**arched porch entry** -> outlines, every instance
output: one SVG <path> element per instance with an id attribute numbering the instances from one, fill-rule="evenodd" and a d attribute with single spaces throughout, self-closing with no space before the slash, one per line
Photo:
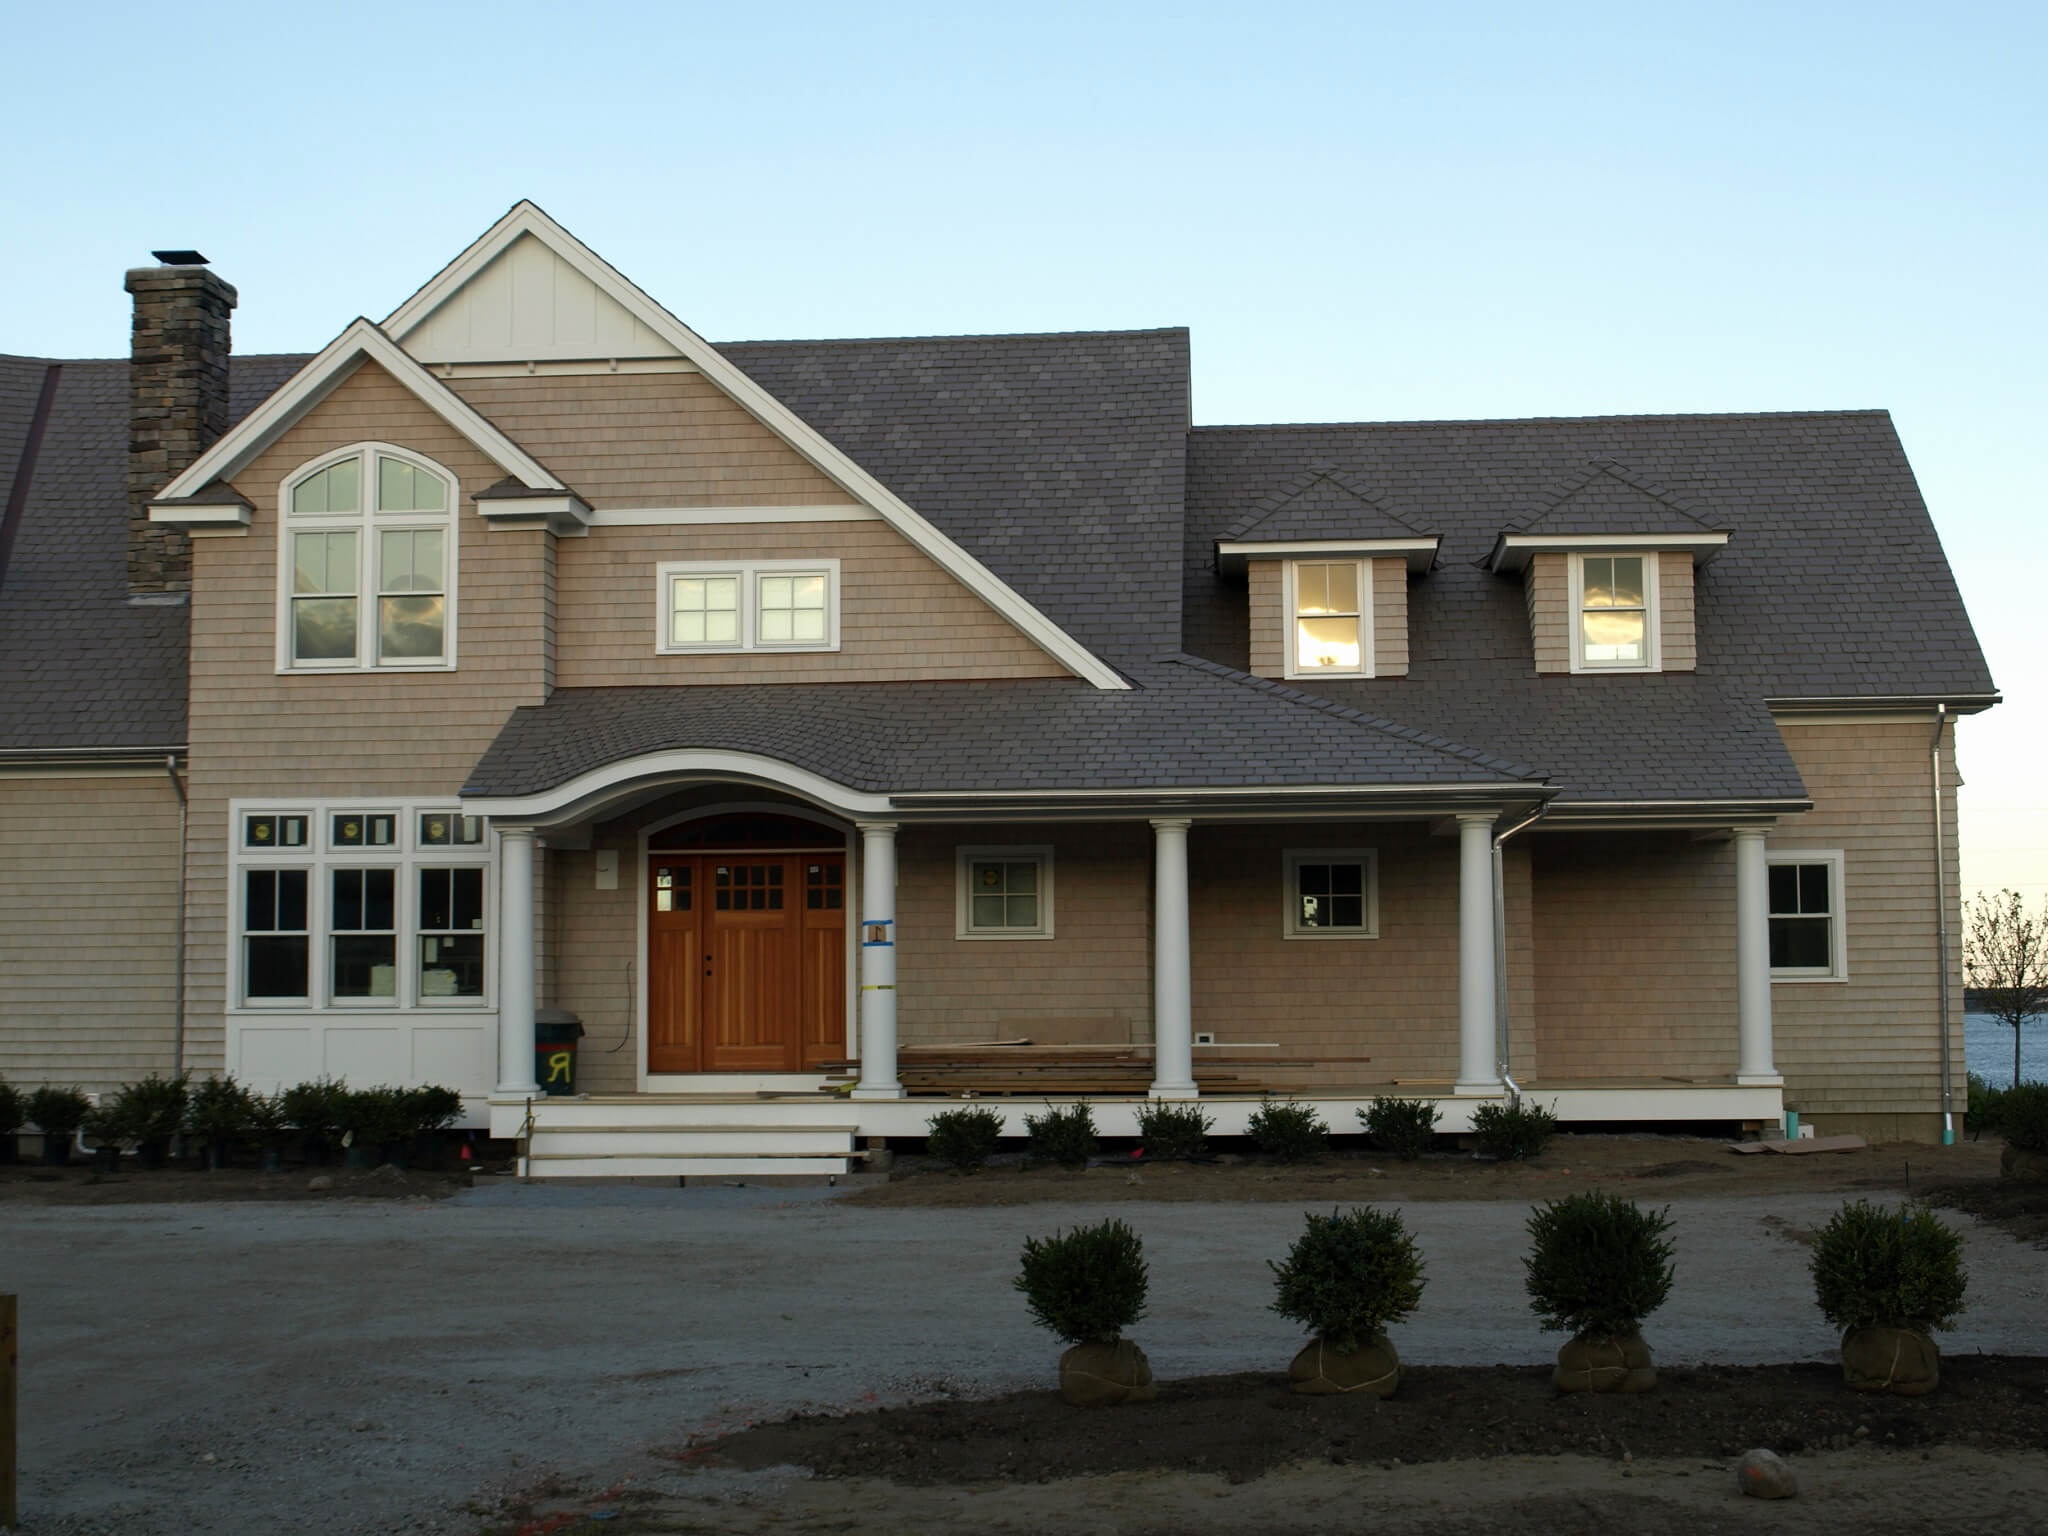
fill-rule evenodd
<path id="1" fill-rule="evenodd" d="M 847 1057 L 848 939 L 848 848 L 843 830 L 798 811 L 752 809 L 693 811 L 648 829 L 643 872 L 646 970 L 646 1072 L 650 1077 L 694 1073 L 783 1073 L 815 1070 Z"/>

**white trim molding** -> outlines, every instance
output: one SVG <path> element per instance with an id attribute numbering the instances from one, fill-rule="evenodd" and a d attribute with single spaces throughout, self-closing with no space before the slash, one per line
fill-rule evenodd
<path id="1" fill-rule="evenodd" d="M 956 941 L 1023 941 L 1055 938 L 1054 885 L 1054 846 L 1050 844 L 964 845 L 956 846 Z M 1038 923 L 1028 927 L 978 927 L 972 922 L 970 869 L 975 862 L 1035 863 Z"/>
<path id="2" fill-rule="evenodd" d="M 1696 534 L 1660 534 L 1628 535 L 1610 534 L 1552 535 L 1500 534 L 1487 565 L 1495 572 L 1519 572 L 1536 553 L 1576 552 L 1629 553 L 1640 551 L 1663 551 L 1689 554 L 1696 566 L 1704 564 L 1728 544 L 1730 536 L 1727 532 L 1703 532 Z"/>
<path id="3" fill-rule="evenodd" d="M 1829 912 L 1830 964 L 1823 968 L 1770 968 L 1772 984 L 1839 983 L 1849 980 L 1846 908 L 1846 875 L 1844 851 L 1840 848 L 1812 849 L 1766 847 L 1766 870 L 1779 866 L 1822 865 L 1829 868 Z M 1767 923 L 1779 916 L 1792 916 L 1770 912 L 1768 897 L 1766 903 Z"/>
<path id="4" fill-rule="evenodd" d="M 1281 558 L 1292 560 L 1403 558 L 1411 574 L 1424 574 L 1433 567 L 1440 544 L 1438 535 L 1409 539 L 1354 539 L 1279 541 L 1218 541 L 1215 547 L 1219 572 L 1232 572 L 1243 569 L 1250 559 Z"/>
<path id="5" fill-rule="evenodd" d="M 568 488 L 483 416 L 432 375 L 369 320 L 358 318 L 285 384 L 167 485 L 150 506 L 198 496 L 216 481 L 228 480 L 367 361 L 376 362 L 430 410 L 492 461 L 529 488 L 567 492 Z"/>
<path id="6" fill-rule="evenodd" d="M 672 749 L 637 756 L 594 768 L 555 788 L 525 796 L 471 796 L 462 801 L 464 811 L 497 819 L 545 825 L 578 820 L 583 813 L 628 792 L 682 782 L 714 780 L 748 783 L 784 791 L 851 820 L 889 817 L 894 809 L 889 796 L 860 792 L 811 771 L 761 754 L 700 749 Z"/>
<path id="7" fill-rule="evenodd" d="M 840 650 L 840 609 L 841 563 L 836 557 L 812 560 L 788 559 L 697 560 L 662 562 L 656 566 L 655 621 L 656 653 L 666 655 L 734 654 L 752 652 L 831 652 Z M 737 638 L 732 642 L 676 642 L 673 638 L 672 584 L 678 577 L 731 578 L 736 582 L 736 610 Z M 761 584 L 764 578 L 816 576 L 824 577 L 824 637 L 812 640 L 773 640 L 761 638 Z"/>
<path id="8" fill-rule="evenodd" d="M 1099 689 L 1120 692 L 1131 684 L 1025 598 L 684 324 L 530 201 L 523 199 L 384 321 L 390 337 L 402 344 L 438 307 L 522 236 L 532 235 L 650 331 L 698 367 L 704 377 L 780 437 L 823 474 L 880 514 L 913 544 L 1061 664 Z M 418 363 L 411 363 L 415 372 L 432 379 Z"/>
<path id="9" fill-rule="evenodd" d="M 590 511 L 586 518 L 588 527 L 741 526 L 776 524 L 881 521 L 881 516 L 869 507 L 854 504 L 836 505 L 752 505 L 620 508 L 606 508 Z"/>
<path id="10" fill-rule="evenodd" d="M 1332 559 L 1287 560 L 1283 564 L 1283 675 L 1286 680 L 1360 678 L 1369 679 L 1375 676 L 1374 633 L 1374 598 L 1372 561 L 1345 556 Z M 1297 641 L 1300 620 L 1298 580 L 1302 565 L 1347 565 L 1353 566 L 1355 595 L 1359 606 L 1358 620 L 1360 665 L 1356 668 L 1305 668 L 1299 665 Z"/>

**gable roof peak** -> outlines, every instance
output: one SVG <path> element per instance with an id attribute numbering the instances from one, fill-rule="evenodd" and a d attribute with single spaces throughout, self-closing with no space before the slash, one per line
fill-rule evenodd
<path id="1" fill-rule="evenodd" d="M 1698 498 L 1650 479 L 1616 457 L 1602 456 L 1588 461 L 1585 470 L 1549 488 L 1522 517 L 1509 520 L 1505 533 L 1708 533 L 1725 531 L 1704 518 L 1712 510 Z"/>
<path id="2" fill-rule="evenodd" d="M 1223 542 L 1270 541 L 1340 536 L 1354 538 L 1431 538 L 1435 533 L 1406 517 L 1388 504 L 1380 490 L 1331 461 L 1318 459 L 1310 463 L 1268 495 L 1259 499 L 1230 529 Z"/>

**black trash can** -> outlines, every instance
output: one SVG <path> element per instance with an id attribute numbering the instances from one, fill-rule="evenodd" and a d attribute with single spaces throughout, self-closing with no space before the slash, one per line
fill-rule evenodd
<path id="1" fill-rule="evenodd" d="M 579 1016 L 566 1010 L 542 1009 L 536 1011 L 536 1078 L 544 1094 L 550 1096 L 573 1095 L 575 1091 L 577 1045 L 584 1032 Z"/>

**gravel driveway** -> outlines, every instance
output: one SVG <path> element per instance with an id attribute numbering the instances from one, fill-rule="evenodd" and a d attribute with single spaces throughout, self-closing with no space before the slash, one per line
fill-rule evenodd
<path id="1" fill-rule="evenodd" d="M 1100 1216 L 1091 1206 L 869 1211 L 840 1206 L 826 1190 L 551 1188 L 500 1183 L 439 1202 L 13 1208 L 0 1217 L 0 1289 L 20 1292 L 23 1529 L 29 1533 L 349 1532 L 473 1529 L 472 1502 L 559 1469 L 587 1474 L 651 1445 L 801 1407 L 845 1406 L 940 1392 L 978 1393 L 1047 1380 L 1058 1346 L 1031 1326 L 1009 1283 L 1021 1238 Z M 1822 1224 L 1841 1196 L 1674 1201 L 1679 1283 L 1646 1332 L 1662 1360 L 1746 1363 L 1823 1357 L 1835 1342 L 1812 1306 L 1799 1233 Z M 1284 1367 L 1299 1338 L 1269 1311 L 1268 1258 L 1283 1253 L 1301 1222 L 1293 1205 L 1120 1205 L 1145 1238 L 1152 1277 L 1151 1313 L 1134 1332 L 1162 1376 Z M 1419 1203 L 1403 1208 L 1428 1257 L 1431 1281 L 1421 1312 L 1395 1335 L 1406 1360 L 1447 1364 L 1547 1361 L 1558 1342 L 1537 1332 L 1520 1290 L 1521 1204 Z M 2038 1252 L 1949 1212 L 1967 1234 L 1971 1309 L 1944 1349 L 2038 1354 L 2048 1347 L 2048 1271 Z"/>

